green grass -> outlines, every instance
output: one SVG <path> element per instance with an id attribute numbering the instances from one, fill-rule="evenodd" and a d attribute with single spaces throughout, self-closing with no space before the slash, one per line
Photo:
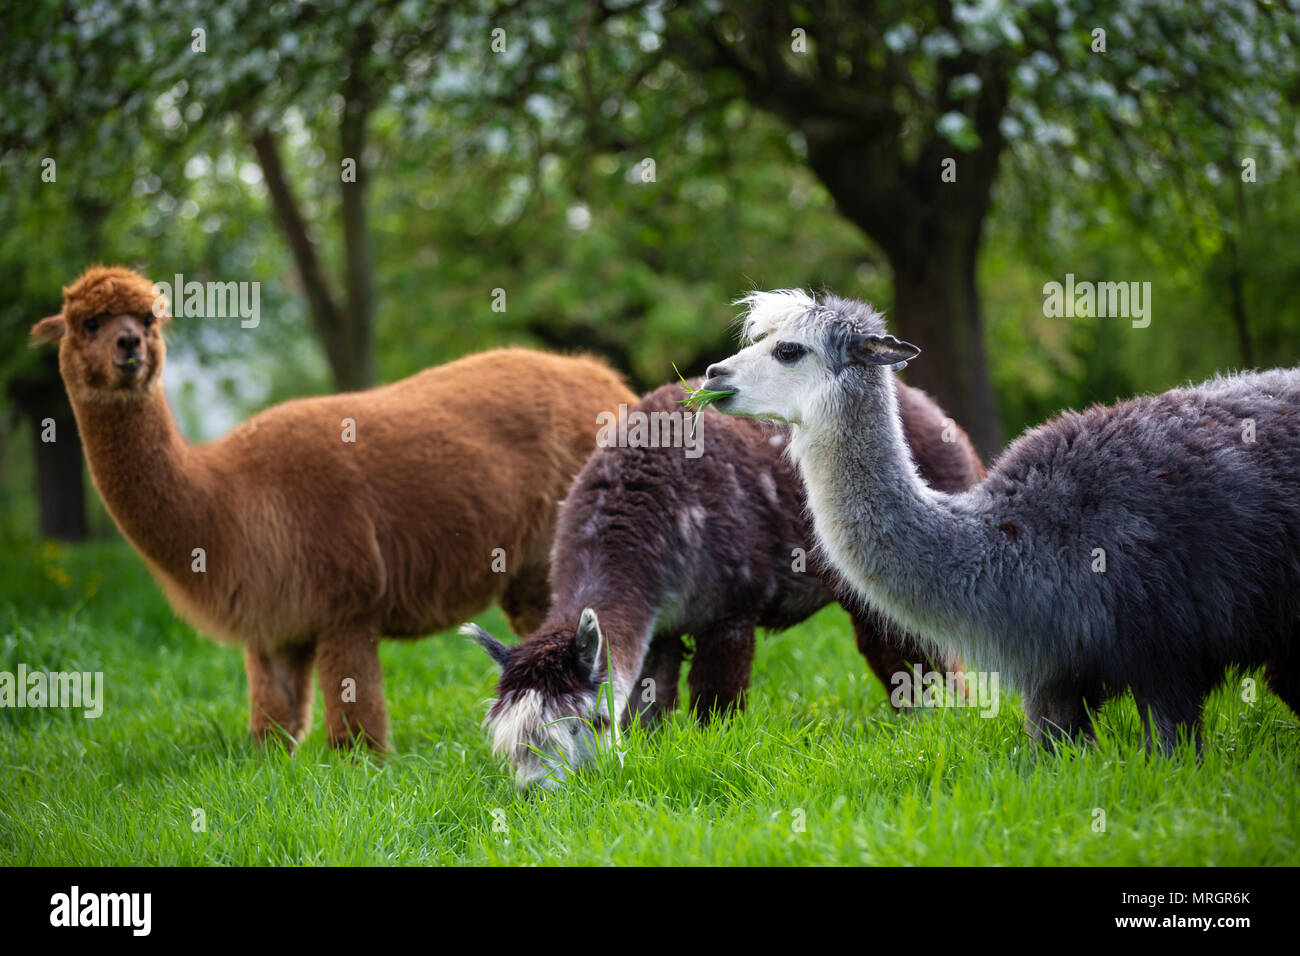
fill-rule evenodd
<path id="1" fill-rule="evenodd" d="M 1099 717 L 1100 743 L 1059 757 L 1038 753 L 1022 735 L 1019 709 L 1006 699 L 998 717 L 984 720 L 974 709 L 935 710 L 919 718 L 891 713 L 882 686 L 868 675 L 843 612 L 830 608 L 799 628 L 760 639 L 748 712 L 701 730 L 681 713 L 653 733 L 630 732 L 623 764 L 613 755 L 545 798 L 520 796 L 489 751 L 480 722 L 493 689 L 494 667 L 480 649 L 453 633 L 409 643 L 386 642 L 382 652 L 395 753 L 382 763 L 325 749 L 320 718 L 296 756 L 259 749 L 246 739 L 246 684 L 239 652 L 204 641 L 175 617 L 133 553 L 120 542 L 61 549 L 10 543 L 0 553 L 0 669 L 103 670 L 107 703 L 99 720 L 60 710 L 0 710 L 0 863 L 7 864 L 1117 864 L 1300 864 L 1300 732 L 1294 715 L 1264 690 L 1252 707 L 1224 690 L 1207 707 L 1205 762 L 1146 757 L 1132 700 L 1113 703 Z M 479 618 L 490 630 L 505 630 L 497 611 Z M 205 811 L 206 832 L 193 831 L 194 807 Z M 1105 832 L 1094 832 L 1097 807 L 1105 812 Z"/>
<path id="2" fill-rule="evenodd" d="M 705 409 L 719 400 L 733 394 L 733 390 L 710 390 L 691 386 L 674 364 L 673 367 L 679 378 L 684 397 L 677 402 L 695 412 L 692 427 L 692 435 L 697 426 L 700 417 Z"/>

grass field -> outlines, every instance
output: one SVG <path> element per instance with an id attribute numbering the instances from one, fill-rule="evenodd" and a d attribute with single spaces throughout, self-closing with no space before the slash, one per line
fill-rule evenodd
<path id="1" fill-rule="evenodd" d="M 761 638 L 747 713 L 701 730 L 682 713 L 652 734 L 630 733 L 622 762 L 614 754 L 547 797 L 521 797 L 490 753 L 480 722 L 493 691 L 494 666 L 481 650 L 453 632 L 417 642 L 386 642 L 382 653 L 395 754 L 381 763 L 325 749 L 318 700 L 314 730 L 296 756 L 261 751 L 246 738 L 246 685 L 240 653 L 203 640 L 175 617 L 130 548 L 115 542 L 68 548 L 11 542 L 0 551 L 0 670 L 103 671 L 106 704 L 98 720 L 56 709 L 0 709 L 0 863 L 85 865 L 176 864 L 1048 864 L 1294 865 L 1300 863 L 1300 734 L 1294 715 L 1262 688 L 1253 706 L 1222 690 L 1207 707 L 1205 760 L 1147 758 L 1132 700 L 1114 702 L 1098 718 L 1099 744 L 1061 757 L 1037 753 L 1021 732 L 1019 706 L 1006 698 L 997 718 L 984 719 L 973 709 L 932 710 L 920 717 L 895 714 L 857 653 L 845 614 L 833 607 L 793 631 Z M 479 621 L 499 634 L 507 631 L 495 609 Z"/>

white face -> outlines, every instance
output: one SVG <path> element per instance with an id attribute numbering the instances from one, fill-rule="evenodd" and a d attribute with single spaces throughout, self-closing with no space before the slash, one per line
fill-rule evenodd
<path id="1" fill-rule="evenodd" d="M 493 712 L 488 721 L 491 730 L 494 752 L 507 755 L 519 788 L 555 788 L 567 778 L 568 773 L 594 758 L 597 746 L 593 727 L 601 722 L 594 714 L 594 696 L 585 694 L 576 699 L 545 698 L 536 690 L 527 690 Z"/>
<path id="2" fill-rule="evenodd" d="M 734 390 L 734 394 L 716 403 L 714 407 L 727 414 L 786 422 L 798 425 L 810 424 L 817 418 L 834 375 L 807 337 L 799 334 L 774 332 L 747 347 L 723 362 L 710 366 L 703 387 L 712 390 Z"/>
<path id="3" fill-rule="evenodd" d="M 558 661 L 542 655 L 543 667 L 560 668 L 551 677 L 569 690 L 541 690 L 525 685 L 539 683 L 534 672 L 520 688 L 517 684 L 492 705 L 485 723 L 490 728 L 493 752 L 508 759 L 519 787 L 554 788 L 567 779 L 569 773 L 595 758 L 599 750 L 618 740 L 616 720 L 610 719 L 610 688 L 605 682 L 605 640 L 595 609 L 585 608 L 575 629 L 571 647 L 566 647 Z M 476 624 L 466 623 L 460 632 L 476 639 L 503 669 L 503 682 L 519 666 L 526 648 L 509 649 Z M 539 658 L 527 658 L 535 667 Z M 562 630 L 550 636 L 562 637 Z"/>

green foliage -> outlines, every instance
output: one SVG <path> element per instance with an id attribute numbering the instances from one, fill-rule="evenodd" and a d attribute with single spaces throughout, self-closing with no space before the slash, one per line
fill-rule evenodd
<path id="1" fill-rule="evenodd" d="M 331 280 L 342 275 L 337 178 L 341 83 L 362 27 L 372 39 L 358 67 L 372 93 L 367 159 L 381 379 L 392 379 L 468 351 L 511 342 L 605 353 L 645 388 L 669 380 L 673 361 L 692 374 L 730 347 L 731 299 L 752 287 L 824 286 L 889 305 L 889 276 L 879 252 L 845 221 L 806 162 L 804 139 L 748 105 L 732 73 L 691 69 L 675 29 L 704 9 L 692 4 L 595 6 L 562 0 L 530 4 L 167 2 L 38 2 L 5 11 L 0 120 L 0 213 L 10 226 L 0 241 L 0 383 L 31 365 L 25 330 L 58 304 L 58 288 L 93 260 L 138 263 L 153 275 L 262 281 L 264 322 L 257 330 L 177 323 L 171 334 L 179 361 L 216 370 L 216 389 L 174 388 L 188 431 L 201 434 L 214 396 L 229 404 L 225 426 L 257 406 L 329 386 L 297 277 L 248 140 L 248 130 L 269 123 Z M 995 67 L 1009 76 L 1004 163 L 986 236 L 981 285 L 993 376 L 1010 433 L 1062 407 L 1168 385 L 1243 361 L 1228 303 L 1240 285 L 1256 364 L 1294 362 L 1294 129 L 1285 120 L 1296 94 L 1295 23 L 1282 5 L 1100 0 L 1082 4 L 882 4 L 867 13 L 832 3 L 790 9 L 789 18 L 807 31 L 807 56 L 782 47 L 781 61 L 811 83 L 828 71 L 876 96 L 871 77 L 888 76 L 913 154 L 933 132 L 967 152 L 972 112 Z M 1153 279 L 1159 312 L 1150 334 L 1041 318 L 1041 284 L 1066 273 Z M 1237 197 L 1238 153 L 1257 159 L 1260 180 Z M 58 160 L 58 183 L 40 182 L 43 157 Z M 1095 28 L 1107 29 L 1107 51 L 1093 52 Z M 492 52 L 493 29 L 504 29 L 505 52 Z"/>

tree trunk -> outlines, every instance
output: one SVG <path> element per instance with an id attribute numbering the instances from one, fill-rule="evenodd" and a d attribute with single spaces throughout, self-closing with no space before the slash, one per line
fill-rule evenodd
<path id="1" fill-rule="evenodd" d="M 814 64 L 795 70 L 779 54 L 799 19 L 788 5 L 721 4 L 731 28 L 722 27 L 716 13 L 688 4 L 670 37 L 669 49 L 697 68 L 726 70 L 738 77 L 748 101 L 786 120 L 803 134 L 809 166 L 830 192 L 841 212 L 884 250 L 893 270 L 894 300 L 889 319 L 890 328 L 925 352 L 907 371 L 908 381 L 928 391 L 970 435 L 982 456 L 989 459 L 1001 451 L 1001 429 L 985 359 L 975 273 L 981 234 L 1004 143 L 1001 128 L 1015 54 L 996 50 L 935 59 L 928 89 L 908 58 L 889 51 L 880 36 L 885 17 L 850 5 L 834 5 L 826 12 L 831 26 L 819 40 Z M 939 118 L 954 111 L 966 116 L 975 137 L 960 144 L 939 133 Z M 952 82 L 961 74 L 973 74 L 981 81 L 972 96 L 953 99 Z M 946 28 L 954 27 L 951 4 L 938 4 L 934 12 Z"/>
<path id="2" fill-rule="evenodd" d="M 268 130 L 262 130 L 252 135 L 252 143 L 259 160 L 277 218 L 288 240 L 308 302 L 313 327 L 324 350 L 337 388 L 342 391 L 361 389 L 374 384 L 372 333 L 368 323 L 360 330 L 337 305 L 311 238 L 308 227 L 290 187 L 274 138 Z M 360 224 L 364 230 L 364 216 Z"/>
<path id="3" fill-rule="evenodd" d="M 42 537 L 70 541 L 83 541 L 88 535 L 84 482 L 83 452 L 74 416 L 58 371 L 57 351 L 51 349 L 44 352 L 34 372 L 16 379 L 10 384 L 10 395 L 16 408 L 32 429 L 37 494 L 39 501 L 39 531 Z M 53 441 L 47 441 L 47 424 L 53 422 Z"/>
<path id="4" fill-rule="evenodd" d="M 40 419 L 32 418 L 36 475 L 40 501 L 40 532 L 43 537 L 69 541 L 83 541 L 88 535 L 84 482 L 83 453 L 72 411 L 65 398 L 62 409 Z M 57 441 L 47 442 L 42 440 L 45 417 L 53 420 Z"/>
<path id="5" fill-rule="evenodd" d="M 1227 167 L 1230 176 L 1235 182 L 1235 229 L 1226 230 L 1225 244 L 1228 252 L 1229 309 L 1238 338 L 1243 368 L 1254 368 L 1256 364 L 1253 342 L 1251 337 L 1245 295 L 1245 275 L 1240 253 L 1239 237 L 1245 237 L 1246 213 L 1244 187 L 1242 179 L 1236 172 L 1234 159 L 1230 157 Z"/>
<path id="6" fill-rule="evenodd" d="M 961 241 L 950 241 L 919 253 L 891 257 L 894 282 L 894 302 L 889 316 L 891 331 L 922 348 L 922 354 L 906 368 L 906 382 L 929 393 L 970 436 L 984 461 L 989 462 L 1002 450 L 1001 428 L 988 370 L 983 339 L 983 325 L 976 285 L 976 249 Z"/>
<path id="7" fill-rule="evenodd" d="M 1002 145 L 995 129 L 986 131 L 983 148 L 973 154 L 958 154 L 941 142 L 931 142 L 912 166 L 901 166 L 894 155 L 895 144 L 884 138 L 870 139 L 858 131 L 832 127 L 808 131 L 809 163 L 836 200 L 839 210 L 882 248 L 890 262 L 895 296 L 887 318 L 890 331 L 922 349 L 922 355 L 907 368 L 906 381 L 928 392 L 969 435 L 986 462 L 1002 450 L 1001 427 L 987 366 L 977 285 L 977 265 L 984 219 Z M 950 152 L 959 156 L 955 183 L 941 180 L 942 163 Z"/>
<path id="8" fill-rule="evenodd" d="M 350 182 L 340 176 L 346 283 L 346 336 L 348 341 L 350 382 L 339 386 L 352 389 L 368 387 L 376 381 L 374 330 L 376 303 L 372 256 L 367 221 L 367 203 L 368 173 L 363 165 L 373 93 L 364 67 L 373 41 L 373 31 L 367 23 L 359 30 L 354 42 L 348 76 L 343 89 L 344 105 L 339 128 L 340 151 L 343 159 L 355 161 L 355 180 Z"/>

